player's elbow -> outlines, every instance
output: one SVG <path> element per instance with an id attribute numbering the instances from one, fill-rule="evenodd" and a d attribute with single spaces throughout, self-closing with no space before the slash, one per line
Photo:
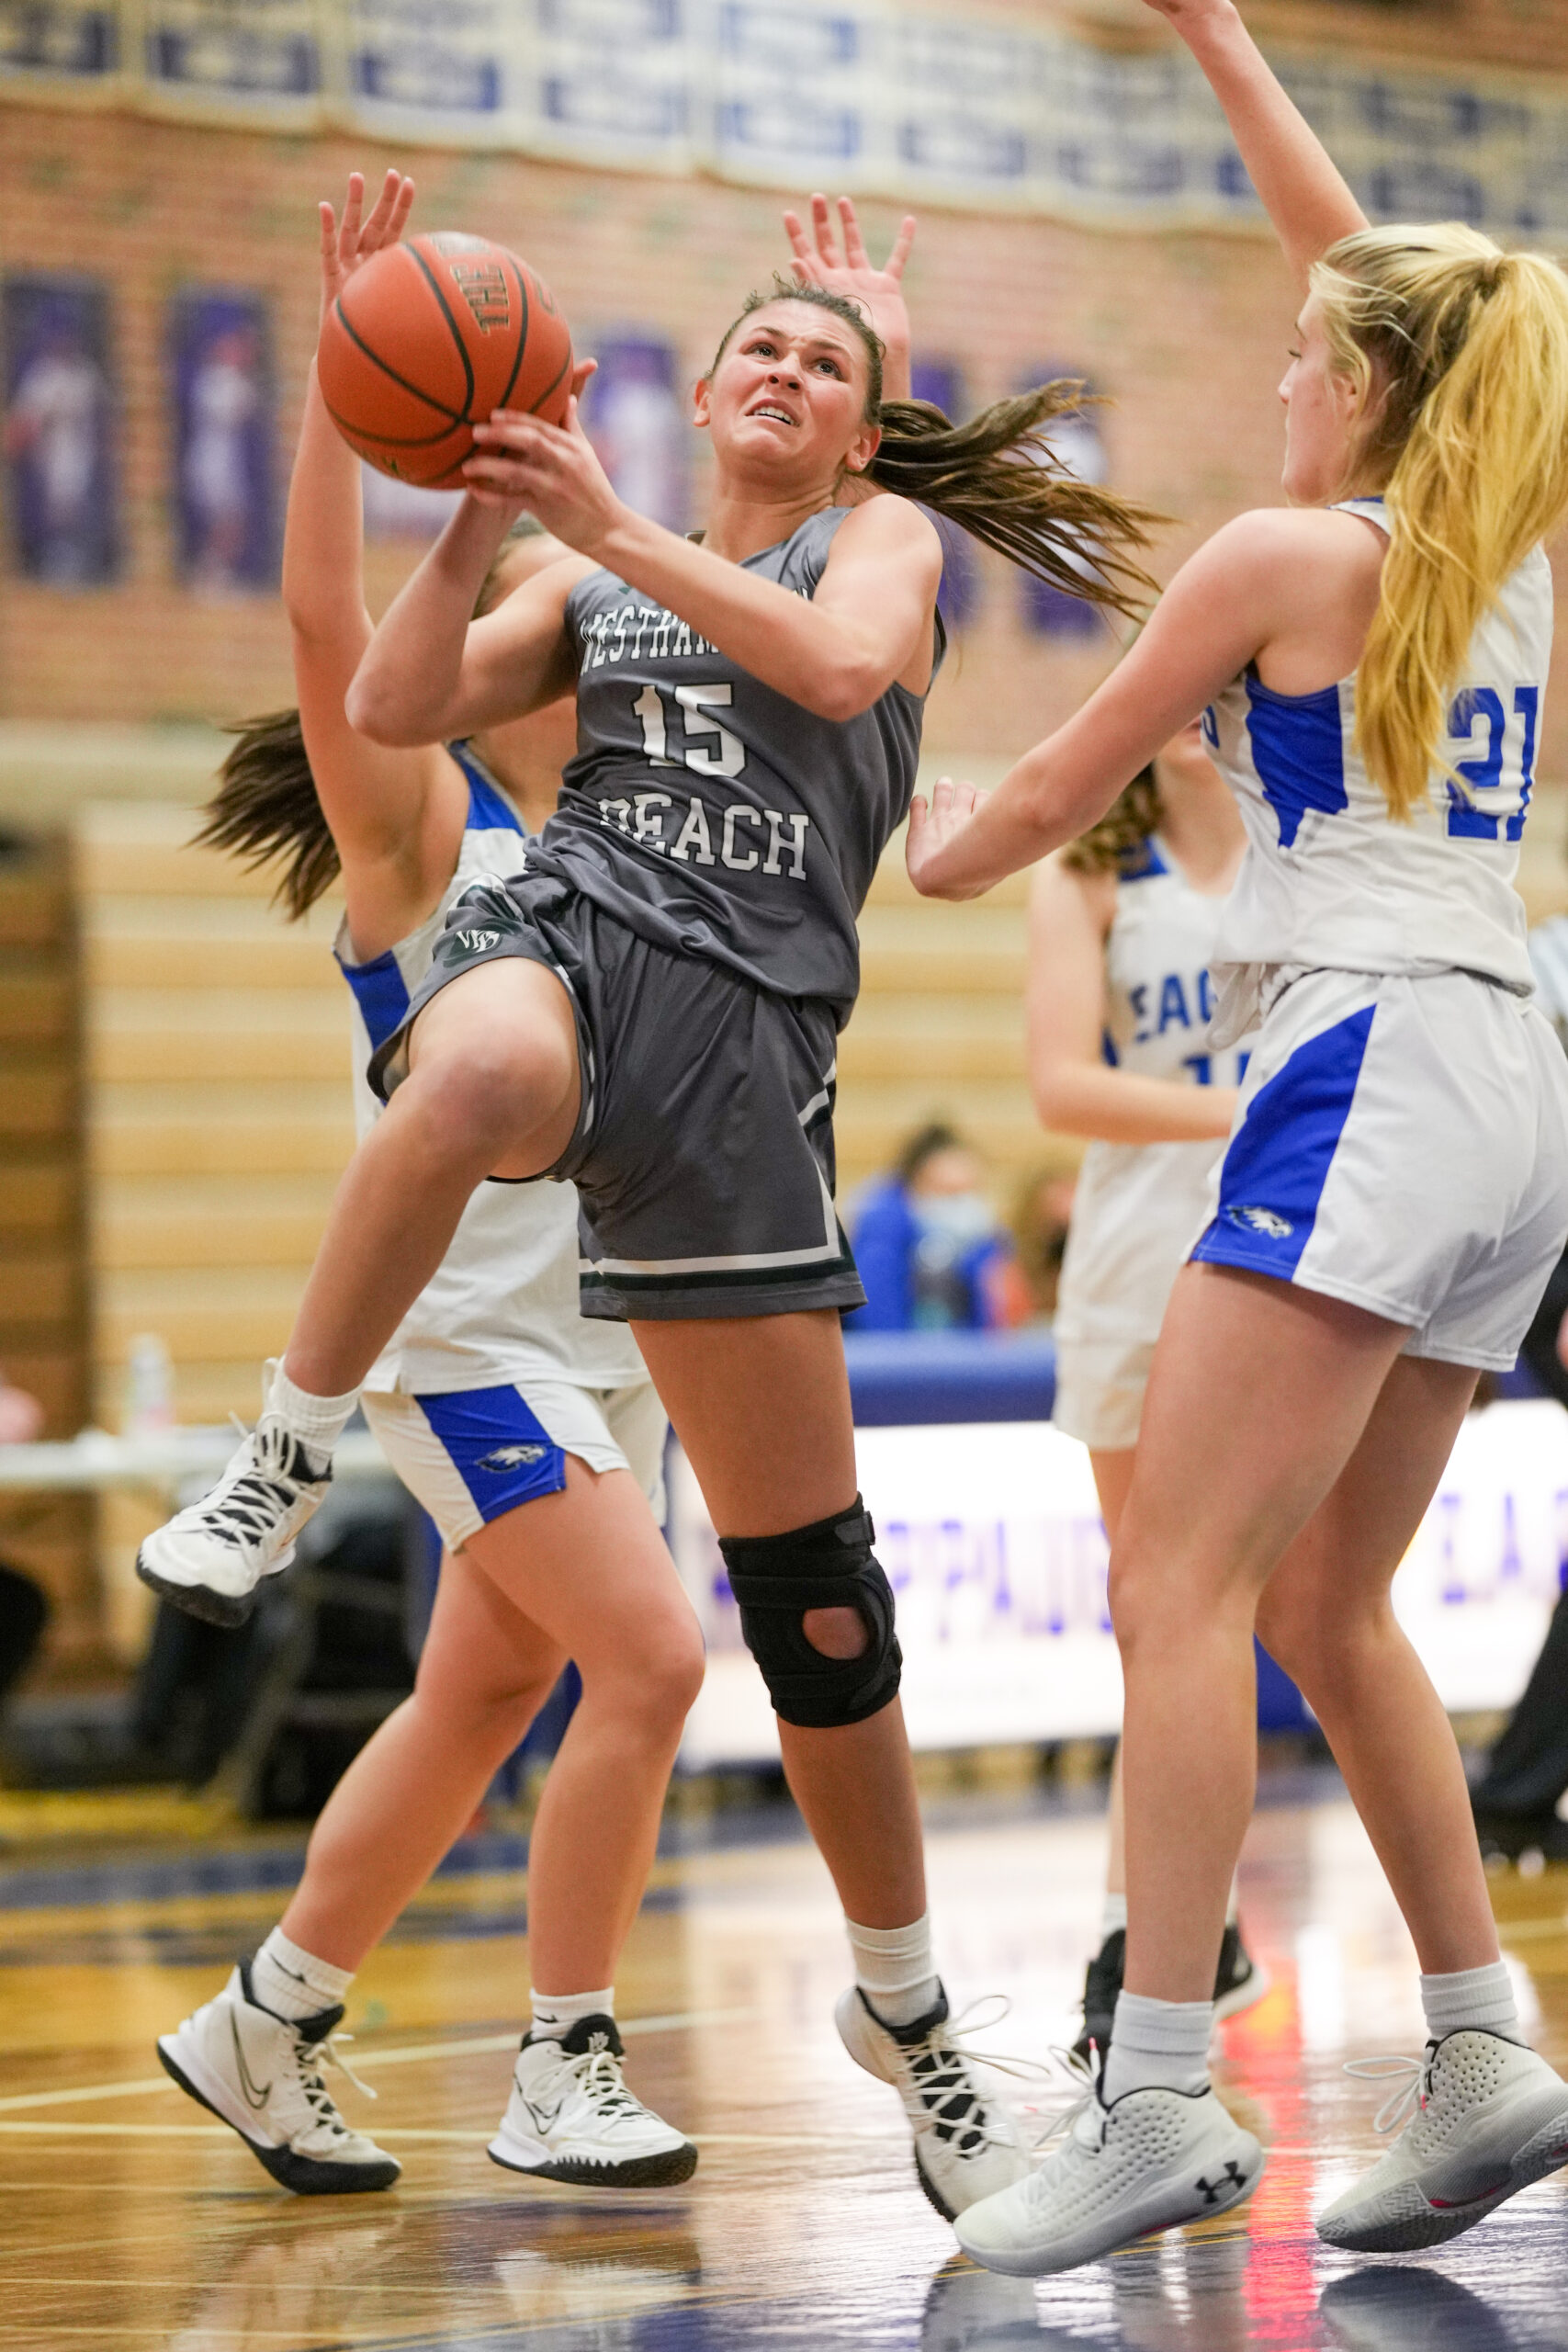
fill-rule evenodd
<path id="1" fill-rule="evenodd" d="M 830 721 L 846 722 L 862 715 L 874 705 L 891 683 L 879 666 L 852 656 L 822 666 L 813 673 L 799 698 L 811 713 Z"/>
<path id="2" fill-rule="evenodd" d="M 382 678 L 362 667 L 352 680 L 345 697 L 344 711 L 351 729 L 369 741 L 388 748 L 412 748 L 435 740 L 437 731 L 421 725 L 421 715 L 405 707 L 402 699 Z"/>

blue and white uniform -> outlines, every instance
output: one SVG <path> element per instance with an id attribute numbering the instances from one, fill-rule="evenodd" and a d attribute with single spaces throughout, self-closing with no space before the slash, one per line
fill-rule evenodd
<path id="1" fill-rule="evenodd" d="M 1411 1328 L 1406 1352 L 1486 1369 L 1509 1367 L 1568 1230 L 1568 1066 L 1549 1023 L 1533 1006 L 1524 910 L 1513 884 L 1531 788 L 1554 618 L 1550 568 L 1540 548 L 1521 564 L 1477 629 L 1451 702 L 1441 752 L 1463 785 L 1434 765 L 1427 797 L 1408 825 L 1394 822 L 1355 748 L 1355 679 L 1305 695 L 1282 695 L 1245 673 L 1221 694 L 1204 722 L 1213 755 L 1237 797 L 1250 844 L 1216 943 L 1217 1045 L 1260 1023 L 1235 1128 L 1219 1170 L 1213 1216 L 1193 1256 L 1289 1280 Z M 1386 531 L 1382 501 L 1344 503 Z"/>
<path id="2" fill-rule="evenodd" d="M 662 1464 L 667 1421 L 634 1340 L 623 1325 L 585 1320 L 579 1311 L 578 1198 L 570 1182 L 482 1183 L 470 1199 L 445 1259 L 367 1377 L 362 1400 L 366 1416 L 393 1467 L 454 1548 L 503 1511 L 565 1486 L 565 1455 L 573 1453 L 596 1471 L 629 1467 L 662 1519 Z M 402 1023 L 454 899 L 478 880 L 520 874 L 528 836 L 511 801 L 466 744 L 450 747 L 469 785 L 468 815 L 451 883 L 425 922 L 373 961 L 355 964 L 344 923 L 334 947 L 355 1005 L 355 1100 L 361 1138 L 383 1112 L 365 1076 L 373 1051 Z"/>
<path id="3" fill-rule="evenodd" d="M 1145 1390 L 1169 1290 L 1206 1219 L 1211 1178 L 1224 1145 L 1219 1138 L 1145 1144 L 1091 1143 L 1085 1155 L 1075 1196 L 1055 1323 L 1057 1426 L 1097 1450 L 1128 1449 L 1136 1442 Z M 1235 1087 L 1246 1072 L 1247 1044 L 1216 1052 L 1210 1034 L 1214 1004 L 1210 967 L 1224 898 L 1194 889 L 1157 833 L 1122 856 L 1117 875 L 1114 913 L 1105 945 L 1105 1059 L 1131 1073 L 1177 1083 Z"/>

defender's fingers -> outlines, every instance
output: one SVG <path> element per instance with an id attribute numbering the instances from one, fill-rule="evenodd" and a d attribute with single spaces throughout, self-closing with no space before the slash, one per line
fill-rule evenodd
<path id="1" fill-rule="evenodd" d="M 848 197 L 842 196 L 837 200 L 842 232 L 845 254 L 850 266 L 870 268 L 871 265 L 860 228 L 853 201 Z"/>
<path id="2" fill-rule="evenodd" d="M 893 246 L 884 266 L 886 274 L 896 279 L 901 278 L 915 236 L 917 226 L 916 217 L 908 213 L 902 220 Z"/>
<path id="3" fill-rule="evenodd" d="M 811 200 L 813 228 L 818 257 L 829 268 L 836 269 L 844 266 L 833 236 L 829 204 L 826 194 L 814 191 Z"/>
<path id="4" fill-rule="evenodd" d="M 795 211 L 786 209 L 783 216 L 783 222 L 793 254 L 797 264 L 809 262 L 813 257 L 800 217 Z"/>

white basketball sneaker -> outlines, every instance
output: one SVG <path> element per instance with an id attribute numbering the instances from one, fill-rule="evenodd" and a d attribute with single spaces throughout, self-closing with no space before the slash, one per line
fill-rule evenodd
<path id="1" fill-rule="evenodd" d="M 1060 2139 L 1029 2177 L 960 2215 L 955 2227 L 963 2250 L 984 2267 L 1017 2277 L 1040 2277 L 1088 2264 L 1143 2236 L 1217 2216 L 1250 2197 L 1261 2178 L 1265 2160 L 1258 2142 L 1234 2121 L 1211 2087 L 1197 2095 L 1147 2086 L 1125 2093 L 1107 2108 L 1095 2089 L 1063 2120 Z"/>
<path id="2" fill-rule="evenodd" d="M 1409 2118 L 1394 2146 L 1366 2176 L 1325 2210 L 1316 2222 L 1319 2235 L 1336 2246 L 1359 2252 L 1399 2253 L 1437 2245 L 1472 2227 L 1511 2195 L 1568 2164 L 1568 2085 L 1533 2050 L 1489 2030 L 1462 2029 L 1427 2045 L 1424 2057 L 1356 2062 L 1347 2070 L 1371 2079 L 1396 2074 L 1404 2078 L 1375 2119 L 1380 2131 L 1390 2132 Z"/>
<path id="3" fill-rule="evenodd" d="M 191 1615 L 229 1628 L 249 1619 L 261 1580 L 286 1568 L 293 1559 L 296 1536 L 325 1498 L 332 1476 L 331 1463 L 315 1459 L 277 1414 L 265 1408 L 255 1429 L 244 1436 L 217 1484 L 199 1502 L 182 1510 L 141 1544 L 136 1564 L 137 1576 L 151 1589 Z"/>
<path id="4" fill-rule="evenodd" d="M 299 2195 L 344 2194 L 389 2188 L 402 2169 L 397 2160 L 345 2123 L 321 2080 L 321 2066 L 333 2064 L 372 2096 L 346 2066 L 331 2039 L 344 2012 L 339 2004 L 300 2020 L 284 2020 L 254 2002 L 247 1963 L 240 1963 L 223 1991 L 156 2043 L 164 2068 L 183 2090 L 236 2131 L 276 2180 Z"/>
<path id="5" fill-rule="evenodd" d="M 578 2020 L 562 2039 L 525 2037 L 515 2065 L 513 2089 L 502 2121 L 487 2152 L 496 2164 L 514 2171 L 581 2186 L 637 2189 L 680 2184 L 692 2177 L 698 2160 L 694 2145 L 636 2098 L 622 2076 L 624 2048 L 613 2017 L 598 2015 Z"/>
<path id="6" fill-rule="evenodd" d="M 1009 2109 L 978 2084 L 968 2055 L 960 2047 L 962 2026 L 951 2022 L 944 1990 L 929 2014 L 905 2027 L 887 2026 L 875 2013 L 857 1985 L 841 1995 L 835 2011 L 837 2028 L 848 2053 L 862 2068 L 897 2089 L 913 2131 L 915 2164 L 921 2187 L 932 2207 L 947 2221 L 1026 2176 L 1030 2158 L 1018 2125 Z"/>

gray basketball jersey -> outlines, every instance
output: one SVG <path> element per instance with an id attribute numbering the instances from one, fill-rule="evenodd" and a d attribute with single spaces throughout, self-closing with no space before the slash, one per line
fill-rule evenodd
<path id="1" fill-rule="evenodd" d="M 579 753 L 565 770 L 559 807 L 527 855 L 529 872 L 556 872 L 640 937 L 671 951 L 717 961 L 776 994 L 827 1000 L 842 1026 L 860 985 L 856 921 L 887 840 L 907 811 L 917 771 L 924 699 L 894 684 L 871 708 L 847 722 L 820 718 L 758 681 L 651 599 L 603 569 L 580 582 L 568 600 L 567 621 L 579 647 Z M 744 569 L 809 599 L 848 509 L 836 506 L 813 515 L 787 539 L 746 560 Z"/>

